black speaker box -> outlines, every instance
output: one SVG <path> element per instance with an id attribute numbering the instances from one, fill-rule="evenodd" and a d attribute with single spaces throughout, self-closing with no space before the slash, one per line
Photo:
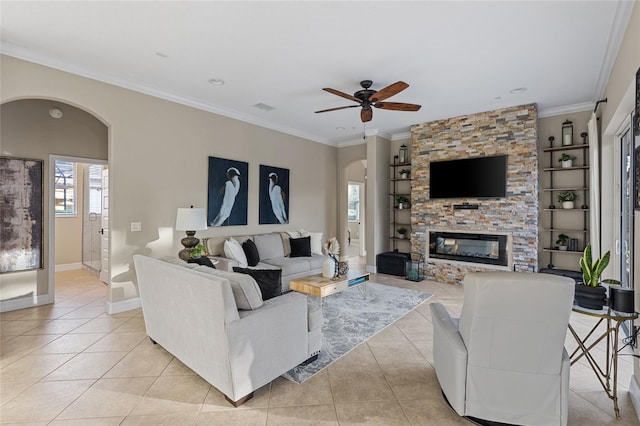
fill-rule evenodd
<path id="1" fill-rule="evenodd" d="M 611 286 L 609 289 L 609 307 L 614 310 L 619 312 L 628 313 L 634 313 L 634 290 Z"/>
<path id="2" fill-rule="evenodd" d="M 397 252 L 387 252 L 385 253 L 381 253 L 376 256 L 377 269 L 377 273 L 389 274 L 391 275 L 406 276 L 407 270 L 407 263 L 410 259 L 409 253 Z"/>

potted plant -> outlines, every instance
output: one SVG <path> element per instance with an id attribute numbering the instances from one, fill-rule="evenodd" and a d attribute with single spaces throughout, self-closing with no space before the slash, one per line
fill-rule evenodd
<path id="1" fill-rule="evenodd" d="M 396 204 L 398 209 L 403 209 L 408 207 L 408 204 L 409 200 L 406 196 L 400 195 L 396 195 Z"/>
<path id="2" fill-rule="evenodd" d="M 564 251 L 568 250 L 567 249 L 567 243 L 569 239 L 569 236 L 565 234 L 561 233 L 558 237 L 556 241 L 556 244 L 558 244 L 558 249 Z"/>
<path id="3" fill-rule="evenodd" d="M 405 179 L 407 179 L 409 177 L 410 171 L 409 169 L 403 169 L 399 171 L 400 177 L 400 178 Z"/>
<path id="4" fill-rule="evenodd" d="M 196 259 L 206 255 L 206 249 L 204 245 L 202 244 L 198 244 L 190 250 L 189 254 L 191 259 Z"/>
<path id="5" fill-rule="evenodd" d="M 582 256 L 579 261 L 582 272 L 582 282 L 575 285 L 575 293 L 576 303 L 580 306 L 590 309 L 602 309 L 606 301 L 606 288 L 601 284 L 620 285 L 620 281 L 611 279 L 600 280 L 601 275 L 608 265 L 610 258 L 610 251 L 608 251 L 600 258 L 592 261 L 591 245 L 589 243 L 585 248 Z"/>
<path id="6" fill-rule="evenodd" d="M 397 228 L 398 238 L 404 239 L 405 237 L 406 232 L 407 234 L 407 229 L 403 227 Z"/>
<path id="7" fill-rule="evenodd" d="M 563 153 L 558 161 L 561 162 L 561 167 L 563 168 L 567 168 L 572 167 L 572 163 L 576 158 L 577 157 L 564 153 Z"/>
<path id="8" fill-rule="evenodd" d="M 566 191 L 559 193 L 557 198 L 559 203 L 561 203 L 563 208 L 566 209 L 573 209 L 574 207 L 574 202 L 577 198 L 577 194 L 575 192 L 571 191 Z"/>

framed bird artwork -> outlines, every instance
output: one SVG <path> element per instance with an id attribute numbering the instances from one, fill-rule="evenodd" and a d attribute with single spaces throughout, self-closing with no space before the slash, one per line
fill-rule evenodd
<path id="1" fill-rule="evenodd" d="M 289 202 L 290 198 L 289 185 L 289 169 L 263 165 L 260 165 L 259 174 L 259 224 L 285 224 L 289 223 Z"/>
<path id="2" fill-rule="evenodd" d="M 208 206 L 207 217 L 208 225 L 213 227 L 222 226 L 228 226 L 247 225 L 248 195 L 248 163 L 244 162 L 214 157 L 209 157 L 208 180 Z"/>

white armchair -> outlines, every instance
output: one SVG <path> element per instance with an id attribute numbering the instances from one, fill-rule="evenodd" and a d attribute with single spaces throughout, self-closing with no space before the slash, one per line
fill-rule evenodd
<path id="1" fill-rule="evenodd" d="M 436 303 L 430 304 L 434 331 L 433 349 L 436 374 L 448 402 L 459 415 L 497 422 L 525 425 L 567 425 L 570 361 L 564 346 L 574 295 L 574 281 L 568 278 L 547 274 L 511 272 L 481 272 L 468 274 L 464 280 L 464 300 L 460 319 L 451 318 L 443 305 Z"/>

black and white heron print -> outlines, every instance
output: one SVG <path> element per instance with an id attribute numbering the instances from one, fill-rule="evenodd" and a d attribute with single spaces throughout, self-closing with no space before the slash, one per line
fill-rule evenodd
<path id="1" fill-rule="evenodd" d="M 208 204 L 208 220 L 209 226 L 222 226 L 247 225 L 247 216 L 248 194 L 247 185 L 248 179 L 248 163 L 214 157 L 209 157 Z"/>
<path id="2" fill-rule="evenodd" d="M 289 223 L 289 169 L 260 165 L 260 173 L 259 216 L 259 224 L 284 224 Z"/>

